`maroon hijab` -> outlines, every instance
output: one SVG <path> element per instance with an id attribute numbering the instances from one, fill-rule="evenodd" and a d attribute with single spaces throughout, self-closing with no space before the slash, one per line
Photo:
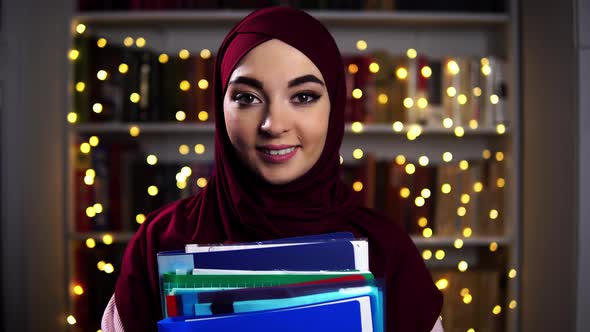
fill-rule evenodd
<path id="1" fill-rule="evenodd" d="M 116 305 L 126 331 L 156 331 L 156 321 L 161 319 L 161 311 L 156 256 L 159 251 L 182 249 L 186 243 L 225 243 L 260 240 L 337 231 L 349 231 L 360 237 L 369 238 L 370 268 L 376 277 L 385 277 L 387 331 L 430 331 L 441 311 L 442 298 L 411 239 L 397 224 L 362 206 L 354 197 L 349 187 L 340 180 L 339 151 L 344 131 L 345 83 L 341 56 L 334 40 L 326 28 L 316 19 L 302 11 L 287 7 L 272 7 L 255 11 L 243 19 L 229 32 L 218 50 L 214 74 L 215 114 L 216 118 L 215 143 L 215 168 L 206 188 L 197 195 L 175 202 L 149 214 L 147 218 L 127 247 L 115 292 Z M 278 39 L 300 50 L 319 68 L 325 80 L 331 104 L 328 132 L 324 149 L 318 161 L 305 175 L 286 185 L 273 185 L 265 181 L 247 168 L 239 159 L 228 138 L 223 117 L 223 99 L 228 79 L 238 63 L 252 48 L 271 39 Z"/>

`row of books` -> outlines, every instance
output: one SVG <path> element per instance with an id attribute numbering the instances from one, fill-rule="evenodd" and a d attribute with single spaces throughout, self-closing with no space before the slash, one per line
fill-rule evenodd
<path id="1" fill-rule="evenodd" d="M 287 5 L 304 9 L 323 10 L 411 10 L 434 11 L 459 11 L 482 12 L 501 12 L 505 10 L 504 1 L 485 0 L 476 2 L 463 0 L 452 0 L 442 1 L 428 0 L 419 2 L 406 0 L 371 0 L 367 1 L 357 0 L 347 0 L 343 1 L 327 0 L 314 1 L 306 0 L 275 0 L 253 1 L 221 0 L 138 0 L 116 1 L 78 0 L 79 11 L 142 10 L 157 10 L 216 9 L 252 9 L 275 5 Z"/>
<path id="2" fill-rule="evenodd" d="M 411 59 L 406 55 L 396 55 L 383 51 L 374 51 L 366 54 L 344 55 L 347 92 L 345 119 L 348 123 L 358 121 L 365 123 L 392 123 L 396 121 L 440 127 L 444 121 L 451 121 L 452 125 L 493 127 L 497 124 L 506 122 L 506 104 L 507 90 L 504 74 L 505 68 L 504 61 L 494 56 L 481 58 L 469 57 L 450 57 L 442 59 L 419 55 Z M 74 66 L 74 111 L 78 114 L 79 122 L 168 122 L 172 121 L 203 122 L 213 121 L 213 98 L 211 86 L 214 59 L 210 52 L 205 52 L 201 55 L 189 55 L 183 59 L 176 55 L 161 55 L 147 49 L 126 47 L 110 44 L 100 45 L 100 39 L 89 34 L 75 36 L 75 48 L 79 53 Z"/>
<path id="3" fill-rule="evenodd" d="M 468 228 L 471 235 L 501 235 L 503 231 L 503 208 L 505 179 L 503 162 L 495 160 L 479 160 L 465 161 L 468 166 L 464 171 L 457 163 L 445 163 L 438 165 L 414 166 L 415 172 L 408 174 L 405 163 L 399 164 L 394 161 L 377 160 L 370 154 L 358 162 L 342 164 L 342 180 L 356 190 L 355 194 L 366 206 L 374 208 L 402 224 L 410 234 L 422 234 L 426 228 L 432 229 L 433 235 L 454 236 L 461 234 Z M 72 146 L 74 165 L 73 179 L 75 230 L 79 232 L 94 231 L 135 231 L 143 220 L 141 216 L 169 202 L 195 194 L 205 186 L 213 168 L 212 162 L 195 162 L 191 164 L 158 163 L 152 166 L 146 162 L 146 157 L 139 147 L 131 143 L 108 143 L 104 142 L 87 153 L 81 152 L 77 145 Z"/>

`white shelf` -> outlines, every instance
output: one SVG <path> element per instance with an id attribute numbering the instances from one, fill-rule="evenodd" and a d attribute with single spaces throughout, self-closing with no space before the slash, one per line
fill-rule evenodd
<path id="1" fill-rule="evenodd" d="M 468 25 L 489 26 L 503 25 L 509 22 L 509 16 L 505 14 L 471 13 L 440 13 L 434 12 L 388 11 L 378 11 L 328 10 L 309 10 L 308 12 L 326 24 L 363 25 L 425 25 L 429 26 L 436 25 L 443 25 L 464 26 Z M 252 10 L 201 10 L 199 11 L 163 11 L 111 12 L 82 13 L 74 17 L 73 22 L 78 23 L 108 25 L 160 25 L 164 26 L 177 25 L 186 25 L 206 23 L 236 23 Z"/>

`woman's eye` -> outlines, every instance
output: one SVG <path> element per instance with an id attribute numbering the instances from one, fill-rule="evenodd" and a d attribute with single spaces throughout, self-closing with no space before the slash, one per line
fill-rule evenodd
<path id="1" fill-rule="evenodd" d="M 320 98 L 320 95 L 318 95 L 314 93 L 310 93 L 304 92 L 306 93 L 298 93 L 294 98 L 295 102 L 301 104 L 307 104 L 315 102 Z"/>
<path id="2" fill-rule="evenodd" d="M 253 95 L 249 93 L 238 93 L 234 95 L 232 99 L 237 102 L 241 104 L 248 105 L 260 103 L 259 99 Z"/>

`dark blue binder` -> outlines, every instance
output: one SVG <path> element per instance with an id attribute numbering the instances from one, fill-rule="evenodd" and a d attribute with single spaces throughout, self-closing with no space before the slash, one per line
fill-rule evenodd
<path id="1" fill-rule="evenodd" d="M 372 320 L 371 303 L 369 295 L 355 298 L 290 308 L 228 315 L 219 315 L 196 319 L 168 318 L 158 322 L 158 332 L 211 332 L 216 331 L 265 332 L 323 332 L 328 331 L 351 332 L 373 332 Z"/>

